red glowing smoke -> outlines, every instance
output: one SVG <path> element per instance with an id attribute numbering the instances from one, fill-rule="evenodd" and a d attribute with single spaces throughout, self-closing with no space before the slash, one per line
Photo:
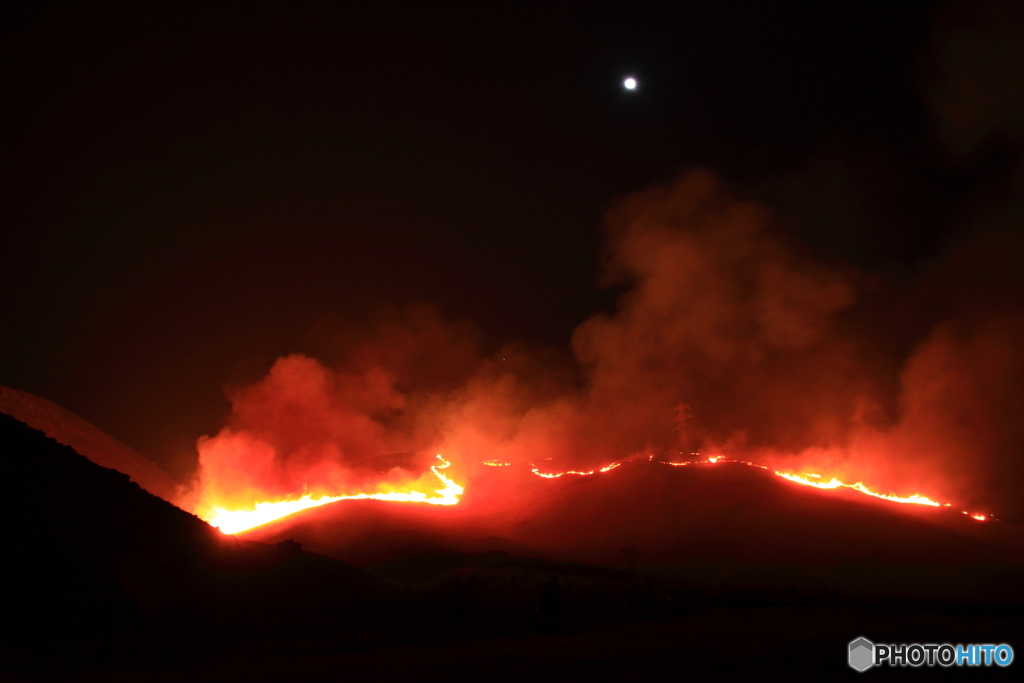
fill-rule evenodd
<path id="1" fill-rule="evenodd" d="M 356 336 L 346 335 L 342 361 L 329 366 L 299 353 L 279 359 L 259 383 L 229 391 L 233 410 L 222 432 L 199 440 L 200 469 L 193 495 L 197 511 L 312 495 L 345 495 L 420 480 L 438 452 L 453 463 L 450 475 L 469 488 L 480 462 L 543 463 L 551 470 L 592 469 L 640 452 L 659 454 L 711 449 L 788 471 L 811 471 L 898 494 L 923 493 L 983 508 L 1011 504 L 1010 480 L 999 483 L 1000 469 L 1019 452 L 1022 433 L 1012 406 L 1020 403 L 1022 327 L 1011 319 L 989 319 L 967 326 L 952 322 L 937 326 L 897 371 L 881 362 L 871 334 L 852 325 L 859 273 L 820 264 L 773 231 L 773 215 L 763 206 L 734 199 L 710 173 L 692 171 L 670 185 L 630 195 L 610 211 L 605 282 L 629 285 L 614 312 L 598 314 L 578 326 L 572 338 L 573 363 L 562 362 L 555 354 L 511 346 L 484 356 L 466 324 L 451 324 L 425 308 L 377 320 Z M 694 419 L 685 425 L 672 421 L 679 403 L 690 405 Z M 515 485 L 511 480 L 493 503 L 515 504 Z"/>

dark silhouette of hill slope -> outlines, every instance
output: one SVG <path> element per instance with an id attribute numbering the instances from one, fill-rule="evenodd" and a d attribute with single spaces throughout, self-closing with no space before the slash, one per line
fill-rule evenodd
<path id="1" fill-rule="evenodd" d="M 94 463 L 126 474 L 143 489 L 170 502 L 176 502 L 176 485 L 169 475 L 152 462 L 128 446 L 102 431 L 72 412 L 46 399 L 4 386 L 0 386 L 0 412 L 12 416 L 61 443 L 71 447 Z"/>
<path id="2" fill-rule="evenodd" d="M 367 500 L 350 500 L 302 511 L 237 534 L 239 538 L 274 544 L 290 537 L 299 540 L 310 550 L 364 567 L 376 565 L 415 552 L 443 549 L 469 553 L 503 551 L 518 555 L 531 555 L 535 550 L 528 545 L 500 537 L 494 533 L 501 528 L 479 523 L 471 508 L 463 503 L 453 506 L 440 506 Z"/>
<path id="3" fill-rule="evenodd" d="M 0 503 L 4 521 L 5 579 L 0 585 L 0 673 L 51 674 L 54 680 L 305 680 L 338 677 L 403 680 L 414 677 L 476 680 L 529 656 L 529 665 L 514 670 L 537 680 L 590 680 L 595 677 L 634 678 L 645 672 L 715 675 L 720 669 L 701 662 L 732 662 L 744 680 L 765 670 L 764 653 L 798 646 L 820 654 L 812 666 L 826 672 L 847 672 L 842 647 L 872 619 L 867 633 L 887 642 L 932 638 L 918 625 L 931 624 L 940 638 L 966 642 L 999 642 L 1017 637 L 1016 612 L 994 613 L 988 606 L 949 606 L 918 619 L 921 605 L 825 593 L 707 591 L 684 581 L 662 580 L 638 570 L 647 556 L 692 563 L 694 547 L 684 545 L 685 556 L 659 555 L 658 539 L 699 539 L 667 520 L 659 532 L 640 538 L 637 569 L 605 569 L 556 559 L 610 551 L 653 514 L 670 519 L 693 505 L 708 506 L 705 519 L 690 522 L 723 532 L 746 533 L 753 527 L 777 534 L 815 529 L 781 525 L 788 515 L 819 511 L 823 522 L 864 518 L 865 532 L 891 539 L 878 524 L 894 522 L 888 513 L 877 519 L 841 500 L 821 504 L 790 498 L 789 488 L 756 490 L 761 484 L 740 481 L 734 495 L 750 497 L 752 509 L 736 511 L 734 521 L 715 525 L 715 499 L 735 489 L 728 469 L 707 469 L 712 481 L 678 480 L 670 473 L 663 486 L 641 486 L 645 501 L 635 499 L 644 468 L 609 478 L 585 478 L 542 489 L 538 502 L 502 530 L 512 537 L 529 539 L 542 557 L 527 559 L 500 552 L 456 552 L 424 546 L 432 538 L 460 539 L 460 528 L 482 532 L 472 506 L 458 512 L 414 505 L 338 505 L 307 511 L 284 526 L 295 533 L 319 516 L 324 534 L 347 512 L 358 511 L 346 533 L 380 538 L 372 554 L 380 559 L 394 528 L 411 528 L 418 548 L 410 550 L 409 537 L 395 536 L 387 558 L 372 567 L 381 580 L 347 564 L 306 552 L 287 537 L 274 546 L 227 536 L 146 491 L 119 472 L 99 466 L 17 420 L 0 413 Z M 751 541 L 738 556 L 755 563 L 767 540 Z M 737 544 L 735 535 L 696 547 L 707 553 Z M 785 508 L 755 522 L 745 522 L 768 502 Z M 469 535 L 467 544 L 510 544 L 507 539 Z M 789 654 L 772 659 L 772 667 L 793 666 Z M 936 527 L 941 534 L 923 543 L 949 542 L 950 531 Z M 981 550 L 999 559 L 996 547 L 979 542 Z M 700 639 L 710 623 L 716 637 Z M 975 550 L 961 543 L 951 551 Z M 885 557 L 864 560 L 885 565 Z"/>
<path id="4" fill-rule="evenodd" d="M 905 510 L 902 505 L 858 495 L 846 496 L 792 484 L 758 468 L 723 463 L 676 468 L 640 460 L 600 475 L 536 481 L 536 491 L 513 520 L 490 527 L 480 524 L 471 500 L 450 508 L 379 504 L 374 501 L 344 501 L 302 512 L 244 533 L 245 538 L 270 542 L 293 537 L 325 554 L 365 566 L 396 561 L 404 556 L 442 549 L 476 553 L 499 550 L 561 562 L 576 562 L 630 569 L 649 575 L 706 585 L 833 590 L 939 598 L 995 599 L 1023 597 L 1024 555 L 1019 547 L 997 541 L 988 533 L 997 522 L 977 523 L 946 509 Z M 1018 528 L 1006 524 L 1002 536 L 1020 535 Z"/>
<path id="5" fill-rule="evenodd" d="M 1024 555 L 1019 548 L 975 536 L 973 528 L 982 524 L 942 509 L 908 510 L 902 505 L 858 495 L 838 495 L 786 482 L 766 471 L 738 464 L 703 465 L 674 468 L 640 461 L 620 468 L 603 476 L 579 478 L 557 492 L 516 522 L 508 534 L 514 541 L 528 542 L 554 558 L 590 562 L 622 562 L 622 548 L 633 548 L 637 569 L 670 577 L 738 585 L 835 588 L 885 594 L 922 595 L 932 597 L 1021 597 Z"/>
<path id="6" fill-rule="evenodd" d="M 338 561 L 305 553 L 294 543 L 268 546 L 227 537 L 196 517 L 141 489 L 123 473 L 96 465 L 74 451 L 8 415 L 0 414 L 0 495 L 5 531 L 5 580 L 0 586 L 6 638 L 59 638 L 98 632 L 121 633 L 155 624 L 191 630 L 222 630 L 236 634 L 252 628 L 283 628 L 296 619 L 320 619 L 342 624 L 376 588 L 377 582 L 362 571 Z"/>

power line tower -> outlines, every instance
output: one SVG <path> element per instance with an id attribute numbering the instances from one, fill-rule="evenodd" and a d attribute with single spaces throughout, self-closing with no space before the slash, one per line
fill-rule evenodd
<path id="1" fill-rule="evenodd" d="M 674 428 L 677 434 L 677 445 L 680 451 L 686 455 L 689 455 L 691 451 L 691 432 L 693 416 L 689 405 L 680 402 L 675 408 L 673 420 Z"/>

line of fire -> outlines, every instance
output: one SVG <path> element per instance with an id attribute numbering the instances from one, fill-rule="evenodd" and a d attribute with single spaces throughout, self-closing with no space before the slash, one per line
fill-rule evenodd
<path id="1" fill-rule="evenodd" d="M 464 488 L 447 477 L 439 470 L 449 467 L 449 463 L 438 453 L 441 466 L 431 466 L 430 471 L 442 487 L 425 493 L 417 490 L 380 492 L 339 495 L 326 495 L 314 498 L 307 494 L 297 498 L 277 501 L 261 501 L 254 504 L 251 509 L 229 510 L 212 503 L 206 520 L 213 526 L 228 534 L 235 534 L 307 509 L 344 500 L 373 500 L 440 505 L 457 505 Z M 845 483 L 833 477 L 826 480 L 820 474 L 771 471 L 777 476 L 797 484 L 825 490 L 845 488 L 870 496 L 895 503 L 941 507 L 952 507 L 952 503 L 940 503 L 918 493 L 904 496 L 873 491 L 861 482 Z M 556 479 L 567 475 L 592 476 L 612 471 L 630 460 L 626 459 L 588 471 L 567 470 L 558 472 L 543 472 L 530 462 L 529 467 L 532 474 L 545 479 Z M 704 458 L 684 461 L 656 460 L 659 464 L 675 467 L 694 465 L 726 463 L 739 464 L 762 469 L 769 468 L 748 461 L 728 459 L 721 455 L 711 455 Z M 985 521 L 991 518 L 990 514 L 961 511 L 965 515 L 977 521 Z M 483 465 L 491 467 L 511 467 L 511 463 L 492 461 L 481 461 Z M 653 454 L 645 457 L 650 461 L 656 461 Z M 690 456 L 700 456 L 698 452 Z"/>

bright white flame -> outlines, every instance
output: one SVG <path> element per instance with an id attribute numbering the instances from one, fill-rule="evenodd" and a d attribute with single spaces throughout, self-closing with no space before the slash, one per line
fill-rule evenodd
<path id="1" fill-rule="evenodd" d="M 627 90 L 635 90 L 638 84 L 636 79 L 632 77 L 629 77 L 624 80 L 623 85 Z"/>

